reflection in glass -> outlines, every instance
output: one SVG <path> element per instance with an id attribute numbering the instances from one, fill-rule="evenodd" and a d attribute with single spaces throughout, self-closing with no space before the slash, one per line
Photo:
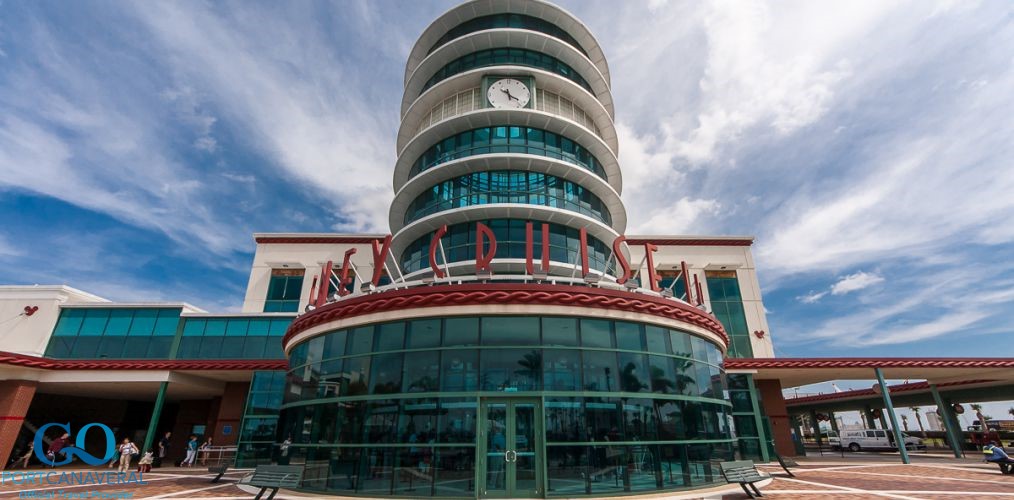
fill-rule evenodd
<path id="1" fill-rule="evenodd" d="M 405 356 L 404 369 L 404 375 L 402 387 L 405 392 L 434 392 L 439 390 L 439 376 L 440 366 L 439 359 L 440 353 L 436 351 L 427 352 L 422 352 L 410 353 Z"/>
<path id="2" fill-rule="evenodd" d="M 440 380 L 443 391 L 475 391 L 478 386 L 478 350 L 449 350 L 442 353 L 442 371 Z"/>
<path id="3" fill-rule="evenodd" d="M 492 351 L 483 351 L 481 380 L 482 390 L 493 391 L 524 391 L 537 390 L 541 379 L 542 365 L 542 355 L 541 350 L 507 349 Z"/>
<path id="4" fill-rule="evenodd" d="M 475 447 L 463 447 L 461 448 L 436 448 L 437 460 L 434 466 L 436 478 L 434 482 L 433 496 L 474 496 Z"/>
<path id="5" fill-rule="evenodd" d="M 462 443 L 475 444 L 477 413 L 477 404 L 475 399 L 441 399 L 440 406 L 439 427 L 440 431 L 439 440 L 444 443 Z"/>
<path id="6" fill-rule="evenodd" d="M 486 418 L 484 425 L 487 438 L 486 447 L 486 472 L 485 487 L 487 492 L 506 492 L 506 460 L 507 442 L 506 435 L 507 403 L 487 403 L 485 408 Z"/>
<path id="7" fill-rule="evenodd" d="M 582 353 L 583 365 L 583 377 L 585 390 L 594 391 L 605 391 L 609 392 L 614 391 L 618 387 L 616 379 L 617 375 L 616 360 L 616 354 L 612 352 L 594 351 L 585 351 Z"/>
<path id="8" fill-rule="evenodd" d="M 578 390 L 582 389 L 581 378 L 581 367 L 579 350 L 548 349 L 543 351 L 544 355 L 544 390 Z"/>
<path id="9" fill-rule="evenodd" d="M 644 354 L 618 353 L 620 376 L 619 374 L 620 390 L 624 392 L 637 392 L 649 390 L 650 386 L 645 358 Z"/>
<path id="10" fill-rule="evenodd" d="M 544 409 L 545 415 L 546 439 L 550 442 L 583 442 L 589 440 L 584 420 L 584 413 L 580 398 L 547 398 Z"/>
<path id="11" fill-rule="evenodd" d="M 576 318 L 554 317 L 544 317 L 542 320 L 542 342 L 544 346 L 579 346 L 578 335 L 577 322 Z"/>
<path id="12" fill-rule="evenodd" d="M 445 327 L 443 343 L 444 347 L 451 347 L 479 345 L 479 319 L 472 317 L 466 317 L 464 318 L 449 318 L 445 320 Z"/>
<path id="13" fill-rule="evenodd" d="M 399 353 L 395 354 L 374 355 L 373 370 L 370 379 L 370 394 L 395 394 L 401 392 L 402 370 L 402 364 L 403 354 Z"/>

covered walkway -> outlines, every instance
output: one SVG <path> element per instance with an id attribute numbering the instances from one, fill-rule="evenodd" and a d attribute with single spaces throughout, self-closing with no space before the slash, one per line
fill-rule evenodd
<path id="1" fill-rule="evenodd" d="M 760 393 L 765 414 L 770 421 L 770 437 L 778 453 L 787 456 L 797 456 L 800 448 L 792 435 L 802 436 L 795 415 L 810 414 L 815 422 L 817 414 L 838 411 L 859 411 L 864 413 L 868 422 L 880 421 L 880 428 L 893 429 L 895 442 L 903 442 L 894 406 L 936 405 L 940 410 L 948 441 L 956 458 L 961 456 L 962 433 L 955 410 L 957 404 L 973 402 L 1014 400 L 1014 358 L 756 358 L 752 359 L 730 359 L 725 362 L 728 373 L 751 374 Z M 871 388 L 786 399 L 781 395 L 783 389 L 836 380 L 871 380 Z M 916 380 L 920 382 L 887 386 L 887 379 Z M 901 460 L 906 464 L 911 461 L 904 449 L 900 450 Z"/>

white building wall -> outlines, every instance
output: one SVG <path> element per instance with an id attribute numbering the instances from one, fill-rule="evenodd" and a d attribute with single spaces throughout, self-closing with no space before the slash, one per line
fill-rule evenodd
<path id="1" fill-rule="evenodd" d="M 372 247 L 370 243 L 306 243 L 301 241 L 330 238 L 336 240 L 343 238 L 352 239 L 375 238 L 382 241 L 386 234 L 360 234 L 350 235 L 328 234 L 258 234 L 258 238 L 267 237 L 279 239 L 288 239 L 293 242 L 275 243 L 258 243 L 256 249 L 243 305 L 242 312 L 249 313 L 263 312 L 272 269 L 304 269 L 304 277 L 299 309 L 301 313 L 309 300 L 314 275 L 319 276 L 323 265 L 330 259 L 335 269 L 340 269 L 347 249 L 355 247 L 357 251 L 352 257 L 352 262 L 362 277 L 368 280 L 373 271 Z M 388 259 L 389 266 L 392 259 Z M 359 283 L 357 279 L 357 291 Z"/>
<path id="2" fill-rule="evenodd" d="M 0 351 L 4 351 L 33 356 L 43 356 L 60 313 L 60 304 L 100 303 L 109 302 L 105 299 L 64 285 L 48 286 L 0 286 Z M 26 314 L 25 307 L 39 307 L 32 315 Z"/>
<path id="3" fill-rule="evenodd" d="M 700 282 L 706 307 L 711 310 L 710 302 L 705 271 L 735 270 L 738 278 L 747 325 L 754 357 L 774 357 L 774 352 L 758 279 L 750 245 L 740 245 L 700 244 L 700 241 L 713 242 L 725 240 L 753 240 L 748 237 L 734 237 L 726 238 L 718 237 L 646 235 L 642 236 L 628 236 L 628 240 L 673 241 L 673 244 L 658 245 L 659 249 L 652 255 L 657 270 L 678 270 L 681 262 L 686 261 L 691 275 L 691 283 L 695 275 Z M 647 277 L 647 262 L 644 258 L 644 245 L 630 245 L 631 255 L 631 266 L 636 270 L 640 264 L 640 273 Z M 763 338 L 759 338 L 752 332 L 765 331 Z M 679 244 L 678 240 L 685 240 L 688 244 Z"/>

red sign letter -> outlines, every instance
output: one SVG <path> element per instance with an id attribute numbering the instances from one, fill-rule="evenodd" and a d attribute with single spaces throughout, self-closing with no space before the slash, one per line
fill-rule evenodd
<path id="1" fill-rule="evenodd" d="M 621 273 L 617 275 L 617 284 L 624 284 L 629 278 L 631 274 L 630 265 L 622 251 L 622 245 L 626 240 L 626 236 L 621 235 L 615 239 L 612 246 L 613 250 L 613 254 L 617 262 L 617 266 L 622 269 Z"/>
<path id="2" fill-rule="evenodd" d="M 372 246 L 374 261 L 374 270 L 371 282 L 374 286 L 378 285 L 382 276 L 387 257 L 390 251 L 390 247 L 392 239 L 392 235 L 386 235 L 382 248 L 378 243 L 378 240 L 372 240 Z"/>
<path id="3" fill-rule="evenodd" d="M 530 275 L 534 274 L 534 264 L 533 260 L 534 246 L 533 223 L 529 221 L 526 225 L 526 272 Z M 541 272 L 549 273 L 549 224 L 543 223 L 541 228 L 542 236 L 541 247 L 542 251 L 541 264 Z"/>
<path id="4" fill-rule="evenodd" d="M 444 272 L 438 267 L 436 260 L 436 252 L 441 238 L 446 234 L 448 229 L 446 225 L 442 225 L 434 234 L 429 249 L 429 261 L 431 269 L 434 271 L 434 276 L 439 279 L 445 276 Z"/>
<path id="5" fill-rule="evenodd" d="M 328 286 L 332 272 L 333 262 L 329 260 L 322 268 L 322 272 L 321 276 L 323 277 L 320 284 L 320 288 L 318 292 L 314 303 L 315 307 L 319 307 L 325 304 L 327 298 Z"/>
<path id="6" fill-rule="evenodd" d="M 351 264 L 351 256 L 357 252 L 357 248 L 349 248 L 345 253 L 338 286 L 336 293 L 340 296 L 344 296 L 350 294 L 351 292 L 347 290 L 346 286 L 354 282 L 354 278 L 348 276 Z M 330 283 L 330 278 L 327 282 Z"/>
<path id="7" fill-rule="evenodd" d="M 476 273 L 487 270 L 491 272 L 490 264 L 496 253 L 497 243 L 493 231 L 488 227 L 480 222 L 476 226 Z M 489 239 L 489 250 L 484 255 L 484 240 Z"/>
<path id="8" fill-rule="evenodd" d="M 658 247 L 656 245 L 649 243 L 645 243 L 644 247 L 645 247 L 648 269 L 649 288 L 656 292 L 662 291 L 659 285 L 659 279 L 654 265 L 652 252 L 657 251 Z"/>

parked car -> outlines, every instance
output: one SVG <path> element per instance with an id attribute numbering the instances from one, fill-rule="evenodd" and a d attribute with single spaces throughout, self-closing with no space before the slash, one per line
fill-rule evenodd
<path id="1" fill-rule="evenodd" d="M 844 447 L 854 452 L 865 450 L 892 450 L 897 449 L 892 432 L 881 429 L 842 430 L 841 436 L 828 437 L 830 445 L 837 449 Z M 906 449 L 926 449 L 922 439 L 902 433 Z"/>

